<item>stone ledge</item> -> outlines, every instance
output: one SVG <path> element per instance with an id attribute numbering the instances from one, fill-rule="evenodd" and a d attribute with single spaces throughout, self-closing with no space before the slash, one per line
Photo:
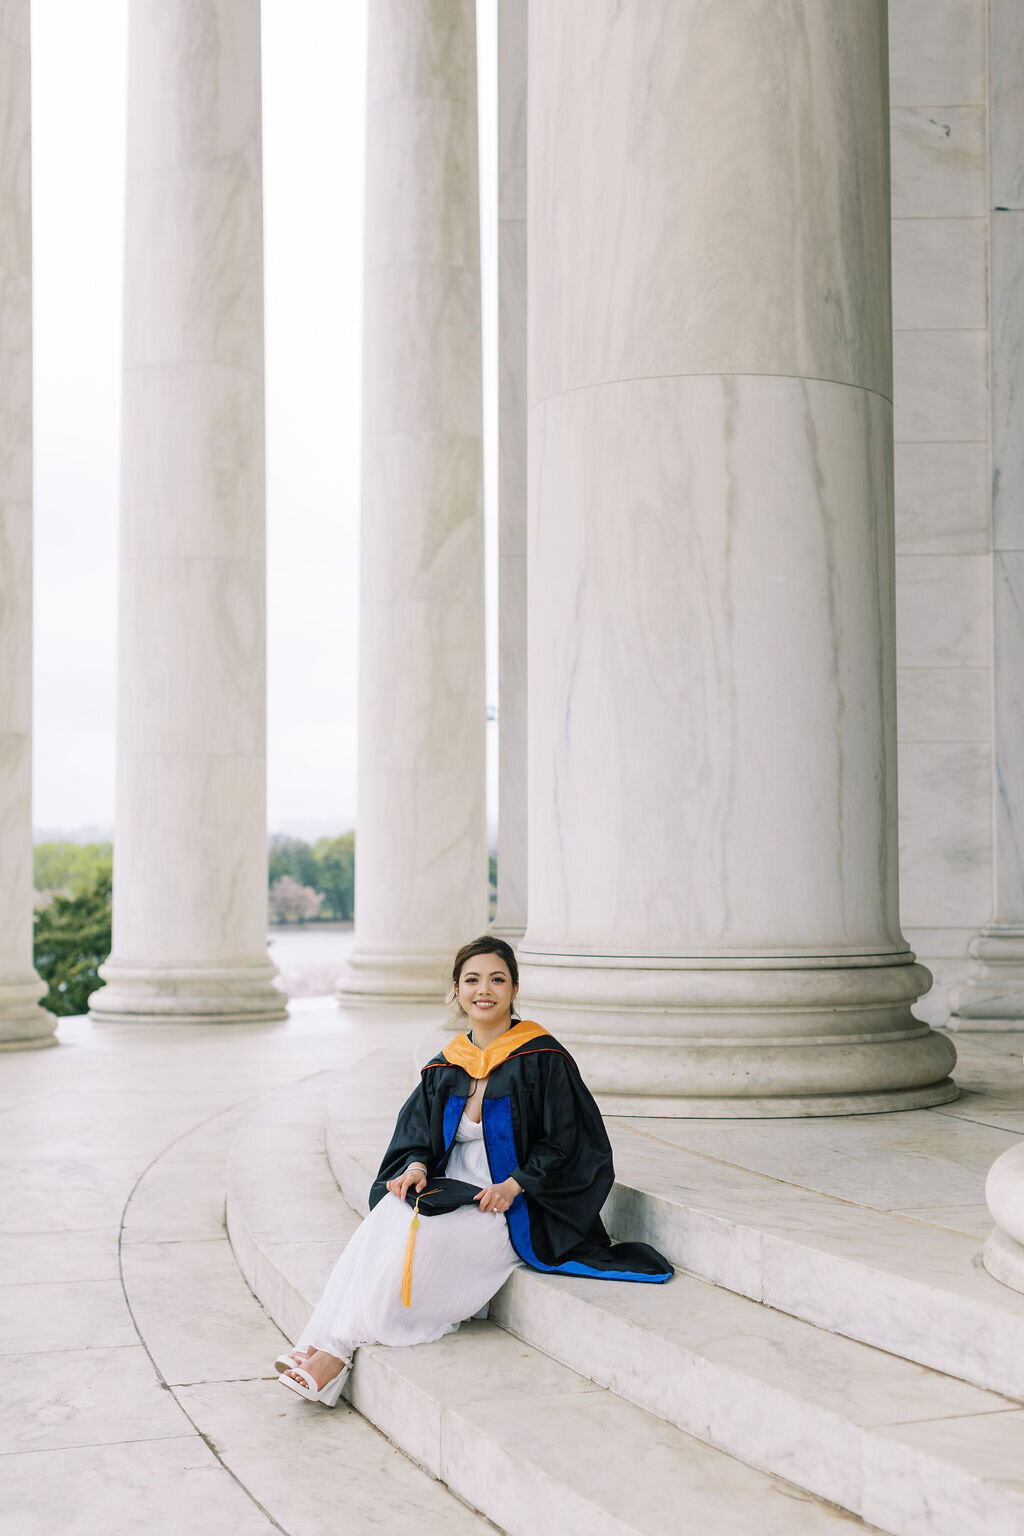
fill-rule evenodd
<path id="1" fill-rule="evenodd" d="M 1013 1437 L 1024 1425 L 1018 1403 L 918 1363 L 899 1348 L 900 1307 L 913 1307 L 883 1267 L 871 1272 L 888 1312 L 892 1353 L 804 1319 L 830 1292 L 828 1275 L 816 1283 L 814 1236 L 785 1228 L 817 1211 L 822 1236 L 855 1222 L 855 1254 L 844 1272 L 848 1295 L 872 1252 L 861 1216 L 889 1228 L 900 1220 L 658 1142 L 652 1159 L 650 1125 L 641 1130 L 609 1121 L 621 1178 L 604 1212 L 617 1236 L 648 1240 L 690 1270 L 662 1289 L 518 1271 L 491 1304 L 492 1318 L 589 1378 L 724 1450 L 894 1531 L 914 1535 L 932 1528 L 920 1522 L 936 1477 L 960 1529 L 1014 1532 L 1024 1527 L 1024 1498 L 998 1486 L 1016 1477 Z M 328 1097 L 328 1153 L 337 1181 L 350 1204 L 362 1208 L 409 1073 L 405 1054 L 383 1048 L 331 1087 Z M 767 1275 L 780 1291 L 771 1236 L 773 1221 L 789 1238 L 786 1301 L 763 1304 L 758 1289 Z M 944 1254 L 976 1253 L 977 1242 L 927 1224 L 905 1220 L 900 1232 L 921 1235 Z M 968 1275 L 1001 1300 L 1002 1290 L 968 1263 Z M 938 1134 L 981 1135 L 977 1128 L 939 1124 Z M 949 1425 L 973 1425 L 972 1436 L 948 1436 Z M 998 1317 L 1024 1313 L 1011 1298 Z M 956 1360 L 955 1338 L 946 1352 Z M 919 1137 L 927 1125 L 915 1117 Z"/>
<path id="2" fill-rule="evenodd" d="M 608 1390 L 489 1322 L 474 1322 L 434 1344 L 401 1349 L 360 1349 L 346 1392 L 352 1404 L 418 1463 L 507 1532 L 559 1531 L 559 1536 L 651 1532 L 676 1528 L 682 1498 L 695 1530 L 790 1536 L 850 1529 L 851 1516 L 722 1452 Z M 241 1270 L 277 1325 L 291 1338 L 299 1335 L 341 1244 L 359 1221 L 331 1179 L 311 1098 L 304 1123 L 295 1104 L 269 1109 L 238 1136 L 230 1158 L 227 1210 L 229 1232 Z M 310 1240 L 311 1225 L 331 1238 Z"/>
<path id="3" fill-rule="evenodd" d="M 757 1170 L 758 1158 L 749 1150 L 763 1132 L 754 1124 L 710 1128 L 707 1122 L 608 1120 L 618 1179 L 603 1214 L 617 1238 L 648 1241 L 690 1274 L 827 1330 L 1012 1398 L 1024 1400 L 1024 1298 L 995 1281 L 981 1266 L 982 1239 L 925 1215 L 881 1209 L 824 1191 L 844 1187 L 839 1176 L 818 1178 L 818 1188 L 807 1187 L 806 1163 L 815 1161 L 815 1143 L 803 1168 L 785 1178 Z M 361 1209 L 383 1145 L 390 1135 L 395 1109 L 411 1086 L 408 1054 L 390 1047 L 368 1056 L 357 1072 L 334 1084 L 329 1095 L 327 1150 L 338 1183 L 351 1204 Z M 850 1132 L 863 1140 L 864 1173 L 892 1156 L 886 1136 L 899 1132 L 906 1160 L 932 1169 L 934 1208 L 949 1203 L 949 1170 L 977 1142 L 974 1158 L 980 1171 L 966 1180 L 961 1194 L 976 1191 L 977 1209 L 984 1213 L 984 1167 L 1019 1134 L 952 1115 L 948 1109 L 856 1121 Z M 815 1137 L 823 1158 L 839 1134 L 835 1122 L 794 1122 L 792 1126 L 771 1122 L 770 1137 Z M 680 1143 L 680 1137 L 707 1146 L 714 1134 L 727 1139 L 709 1156 Z"/>

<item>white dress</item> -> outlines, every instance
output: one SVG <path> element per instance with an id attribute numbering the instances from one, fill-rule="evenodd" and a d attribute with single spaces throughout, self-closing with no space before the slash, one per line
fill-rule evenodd
<path id="1" fill-rule="evenodd" d="M 350 1240 L 329 1277 L 322 1296 L 296 1344 L 296 1349 L 318 1348 L 346 1360 L 357 1346 L 366 1344 L 405 1345 L 432 1341 L 458 1329 L 459 1323 L 480 1311 L 520 1263 L 511 1245 L 506 1218 L 469 1205 L 444 1214 L 421 1217 L 415 1243 L 410 1308 L 403 1307 L 401 1295 L 403 1266 L 413 1207 L 389 1192 L 373 1209 Z M 462 1114 L 445 1175 L 484 1187 L 492 1182 L 481 1126 Z"/>

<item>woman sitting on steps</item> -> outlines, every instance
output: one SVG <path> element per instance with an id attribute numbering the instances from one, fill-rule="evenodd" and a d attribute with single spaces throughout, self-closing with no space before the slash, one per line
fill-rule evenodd
<path id="1" fill-rule="evenodd" d="M 422 1068 L 420 1083 L 400 1111 L 392 1139 L 370 1193 L 371 1212 L 346 1246 L 296 1347 L 276 1361 L 284 1386 L 327 1407 L 337 1402 L 357 1346 L 415 1344 L 439 1339 L 482 1309 L 519 1264 L 560 1273 L 656 1283 L 670 1279 L 673 1269 L 661 1255 L 643 1243 L 612 1244 L 598 1214 L 614 1182 L 611 1149 L 599 1111 L 568 1051 L 538 1024 L 514 1017 L 519 972 L 513 950 L 503 940 L 482 936 L 459 949 L 452 972 L 454 999 L 469 1028 Z M 411 1193 L 439 1203 L 425 1221 L 406 1202 Z"/>

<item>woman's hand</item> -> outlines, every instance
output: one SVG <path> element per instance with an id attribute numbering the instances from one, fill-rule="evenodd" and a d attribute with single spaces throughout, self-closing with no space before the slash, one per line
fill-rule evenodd
<path id="1" fill-rule="evenodd" d="M 427 1178 L 426 1171 L 421 1164 L 413 1163 L 397 1178 L 387 1181 L 386 1188 L 404 1202 L 408 1191 L 413 1186 L 419 1194 L 426 1186 Z"/>
<path id="2" fill-rule="evenodd" d="M 473 1198 L 478 1203 L 480 1210 L 503 1215 L 507 1211 L 515 1199 L 521 1192 L 521 1187 L 515 1179 L 510 1177 L 501 1183 L 489 1185 Z"/>

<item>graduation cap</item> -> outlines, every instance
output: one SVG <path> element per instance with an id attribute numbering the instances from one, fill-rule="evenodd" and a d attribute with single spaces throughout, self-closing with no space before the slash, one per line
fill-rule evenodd
<path id="1" fill-rule="evenodd" d="M 439 1177 L 428 1181 L 429 1187 L 418 1194 L 410 1187 L 405 1197 L 407 1203 L 413 1205 L 413 1216 L 406 1245 L 402 1278 L 402 1302 L 405 1307 L 411 1306 L 412 1268 L 416 1234 L 419 1227 L 420 1212 L 426 1216 L 445 1213 L 472 1204 L 482 1187 L 452 1178 Z"/>

